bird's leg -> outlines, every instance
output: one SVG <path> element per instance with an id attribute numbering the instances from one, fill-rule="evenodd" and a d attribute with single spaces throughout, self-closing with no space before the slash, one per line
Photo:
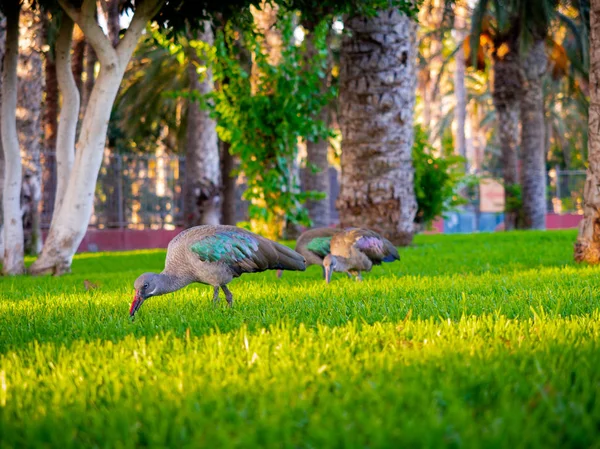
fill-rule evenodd
<path id="1" fill-rule="evenodd" d="M 348 272 L 355 276 L 356 280 L 356 281 L 360 281 L 364 280 L 362 278 L 361 272 L 357 270 L 354 271 Z"/>
<path id="2" fill-rule="evenodd" d="M 326 270 L 324 266 L 322 268 L 323 274 L 323 278 L 326 279 Z"/>
<path id="3" fill-rule="evenodd" d="M 347 275 L 349 279 L 352 279 L 352 274 L 350 272 L 346 272 Z"/>
<path id="4" fill-rule="evenodd" d="M 221 287 L 223 291 L 224 292 L 229 306 L 232 307 L 233 305 L 233 296 L 229 289 L 228 289 L 226 285 L 222 285 Z"/>
<path id="5" fill-rule="evenodd" d="M 215 286 L 214 288 L 213 301 L 214 305 L 217 305 L 219 302 L 219 286 Z"/>

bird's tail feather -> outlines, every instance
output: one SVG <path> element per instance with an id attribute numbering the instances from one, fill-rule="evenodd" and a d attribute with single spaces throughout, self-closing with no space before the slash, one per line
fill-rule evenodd
<path id="1" fill-rule="evenodd" d="M 278 256 L 276 262 L 274 266 L 269 268 L 276 269 L 298 271 L 305 271 L 306 267 L 306 262 L 303 256 L 298 253 L 284 245 L 274 242 L 273 241 L 273 246 Z"/>

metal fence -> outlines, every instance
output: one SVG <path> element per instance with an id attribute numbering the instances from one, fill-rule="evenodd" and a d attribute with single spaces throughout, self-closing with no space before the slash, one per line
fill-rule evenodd
<path id="1" fill-rule="evenodd" d="M 143 228 L 168 229 L 183 224 L 183 192 L 182 183 L 185 166 L 184 158 L 168 155 L 113 154 L 106 151 L 96 184 L 93 214 L 90 221 L 90 227 L 103 228 L 128 228 L 132 229 Z M 55 157 L 53 153 L 42 153 L 40 160 L 43 175 L 42 190 L 42 227 L 49 227 L 52 215 L 52 205 L 54 200 L 55 182 Z"/>
<path id="2" fill-rule="evenodd" d="M 143 229 L 169 229 L 183 225 L 183 183 L 185 171 L 185 158 L 174 155 L 114 154 L 106 151 L 96 185 L 93 211 L 89 226 L 97 229 L 112 228 Z M 41 219 L 43 228 L 49 228 L 53 212 L 54 194 L 56 187 L 56 166 L 55 153 L 43 153 L 39 156 L 42 175 L 42 192 Z M 330 170 L 330 187 L 329 198 L 332 212 L 331 216 L 332 222 L 337 222 L 337 213 L 335 209 L 335 200 L 339 191 L 338 172 L 333 166 Z M 247 203 L 240 198 L 245 188 L 243 183 L 238 182 L 236 200 L 236 221 L 247 220 Z"/>
<path id="3" fill-rule="evenodd" d="M 586 177 L 586 170 L 561 170 L 558 166 L 554 169 L 549 171 L 549 176 L 550 180 L 549 185 L 549 191 L 551 194 L 550 202 L 548 210 L 557 214 L 572 213 L 582 213 L 583 209 L 583 193 Z"/>
<path id="4" fill-rule="evenodd" d="M 106 151 L 96 186 L 93 212 L 89 226 L 97 228 L 168 229 L 183 225 L 183 184 L 185 169 L 185 158 L 174 155 L 114 154 Z M 583 189 L 587 172 L 583 170 L 562 170 L 557 167 L 548 172 L 548 211 L 559 214 L 574 213 L 581 213 L 582 209 Z M 55 157 L 54 153 L 41 153 L 40 162 L 43 176 L 42 183 L 42 227 L 48 228 L 51 222 L 54 193 L 56 186 Z M 477 223 L 476 230 L 485 224 L 484 229 L 494 229 L 502 220 L 498 213 L 487 214 L 481 212 L 479 204 L 472 204 L 448 216 L 448 228 L 472 229 L 471 221 Z M 339 190 L 339 172 L 331 166 L 329 199 L 331 208 L 331 222 L 337 224 L 338 218 L 335 203 Z M 238 184 L 238 189 L 236 209 L 239 213 L 238 222 L 247 219 L 244 212 L 247 208 L 241 198 L 244 186 Z M 468 227 L 460 224 L 466 220 Z"/>

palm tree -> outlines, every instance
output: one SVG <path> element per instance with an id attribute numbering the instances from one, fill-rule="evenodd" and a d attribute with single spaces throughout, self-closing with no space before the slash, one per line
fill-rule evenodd
<path id="1" fill-rule="evenodd" d="M 411 156 L 413 141 L 413 109 L 415 101 L 416 69 L 415 24 L 411 19 L 394 9 L 379 12 L 378 16 L 373 18 L 353 17 L 345 23 L 352 34 L 343 39 L 341 50 L 339 109 L 340 122 L 343 139 L 341 165 L 342 173 L 340 191 L 337 203 L 342 226 L 369 227 L 379 232 L 396 244 L 406 245 L 411 242 L 415 229 L 413 224 L 417 208 L 413 184 L 414 172 Z"/>
<path id="2" fill-rule="evenodd" d="M 185 149 L 186 162 L 183 183 L 184 209 L 184 222 L 187 227 L 202 224 L 215 224 L 220 222 L 221 190 L 220 158 L 215 123 L 193 98 L 199 94 L 204 95 L 212 89 L 212 80 L 199 55 L 206 44 L 212 44 L 212 30 L 207 23 L 204 32 L 199 35 L 198 40 L 181 38 L 175 43 L 167 39 L 157 30 L 141 42 L 125 77 L 124 83 L 114 109 L 119 112 L 115 117 L 115 126 L 124 134 L 120 137 L 126 142 L 136 141 L 136 150 L 149 151 L 155 147 L 155 142 L 162 139 L 168 151 L 175 152 Z M 189 101 L 169 94 L 174 92 L 190 92 Z M 160 135 L 161 130 L 166 130 L 167 139 Z M 178 49 L 172 55 L 170 49 Z M 158 91 L 168 95 L 156 95 Z"/>
<path id="3" fill-rule="evenodd" d="M 306 205 L 310 218 L 314 227 L 320 227 L 329 226 L 330 222 L 330 206 L 329 191 L 330 187 L 328 153 L 329 143 L 327 139 L 319 139 L 315 141 L 308 139 L 306 142 L 306 150 L 307 154 L 306 161 L 307 165 L 306 170 L 302 179 L 302 187 L 304 191 L 312 191 L 324 193 L 326 196 L 321 199 L 313 199 L 307 200 Z M 306 52 L 305 57 L 309 60 L 313 60 L 319 50 L 318 46 L 319 42 L 315 42 L 315 36 L 314 29 L 316 22 L 304 20 L 303 27 L 309 31 L 305 38 L 306 48 Z M 328 125 L 329 123 L 329 108 L 323 107 L 317 119 Z M 331 81 L 330 77 L 323 77 L 320 89 L 322 95 L 326 95 Z M 328 58 L 328 72 L 331 65 L 331 58 Z"/>
<path id="4" fill-rule="evenodd" d="M 589 132 L 588 165 L 586 181 L 584 192 L 584 218 L 580 224 L 579 233 L 575 247 L 575 261 L 595 264 L 600 263 L 600 192 L 598 188 L 600 184 L 600 138 L 597 125 L 600 121 L 600 1 L 592 0 L 589 5 L 580 5 L 581 10 L 588 6 L 589 16 L 590 67 L 589 76 L 590 101 L 589 108 Z"/>
<path id="5" fill-rule="evenodd" d="M 196 102 L 188 103 L 186 151 L 186 163 L 184 193 L 184 224 L 188 227 L 204 224 L 219 224 L 221 219 L 221 180 L 219 147 L 216 129 L 216 122 L 210 118 L 208 110 L 203 110 Z M 209 94 L 213 90 L 212 72 L 208 67 L 208 62 L 201 60 L 195 47 L 190 45 L 188 65 L 189 87 L 190 91 L 202 95 Z M 210 23 L 206 22 L 204 31 L 198 36 L 198 40 L 204 44 L 213 45 L 214 38 Z M 202 74 L 197 73 L 200 68 Z"/>
<path id="6" fill-rule="evenodd" d="M 573 25 L 568 17 L 559 12 L 559 0 L 544 0 L 538 3 L 525 0 L 511 0 L 505 3 L 496 2 L 488 9 L 489 0 L 480 0 L 474 14 L 471 47 L 480 51 L 480 40 L 488 40 L 493 57 L 494 75 L 494 101 L 497 111 L 499 126 L 499 136 L 502 147 L 507 208 L 517 202 L 513 194 L 517 191 L 515 187 L 518 181 L 516 152 L 519 120 L 521 127 L 521 179 L 522 198 L 521 223 L 525 228 L 544 229 L 546 212 L 546 169 L 545 165 L 546 141 L 546 127 L 543 94 L 543 79 L 548 68 L 547 49 L 548 31 L 553 20 L 558 19 L 567 23 L 567 27 L 573 31 Z M 506 229 L 514 228 L 516 216 L 510 209 L 505 217 Z M 564 2 L 566 7 L 572 2 Z"/>
<path id="7" fill-rule="evenodd" d="M 498 124 L 498 138 L 501 148 L 501 156 L 505 194 L 505 211 L 504 222 L 506 231 L 514 229 L 518 226 L 517 220 L 518 214 L 513 206 L 516 202 L 518 179 L 518 139 L 520 104 L 520 99 L 522 92 L 522 81 L 520 70 L 518 31 L 515 16 L 508 18 L 508 12 L 496 6 L 488 12 L 488 0 L 480 0 L 474 11 L 472 25 L 472 32 L 467 43 L 467 60 L 469 64 L 476 64 L 479 69 L 485 65 L 484 58 L 484 50 L 491 54 L 493 70 L 493 98 Z"/>

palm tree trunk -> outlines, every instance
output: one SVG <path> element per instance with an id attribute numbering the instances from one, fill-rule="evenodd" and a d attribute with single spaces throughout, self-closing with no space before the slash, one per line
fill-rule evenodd
<path id="1" fill-rule="evenodd" d="M 24 161 L 25 175 L 23 179 L 22 206 L 25 212 L 23 219 L 24 223 L 25 253 L 31 255 L 38 255 L 42 248 L 41 217 L 40 211 L 41 189 L 41 170 L 40 157 L 42 129 L 42 103 L 44 88 L 43 64 L 42 60 L 43 30 L 40 8 L 34 8 L 31 0 L 23 2 L 20 18 L 18 104 L 19 108 L 26 112 L 17 116 L 17 125 L 19 140 L 25 157 Z"/>
<path id="2" fill-rule="evenodd" d="M 535 42 L 529 51 L 524 61 L 523 70 L 524 87 L 521 105 L 522 159 L 522 194 L 524 227 L 528 229 L 545 229 L 547 208 L 546 193 L 545 138 L 545 124 L 542 80 L 547 68 L 547 57 L 544 39 Z"/>
<path id="3" fill-rule="evenodd" d="M 465 16 L 466 12 L 464 6 L 457 4 L 457 9 L 455 19 L 455 28 L 457 32 L 457 41 L 459 44 L 459 48 L 455 56 L 454 91 L 456 102 L 455 109 L 456 131 L 456 153 L 465 158 L 465 167 L 468 168 L 467 153 L 466 133 L 465 132 L 467 113 L 467 95 L 465 83 L 465 70 L 466 64 L 464 48 L 462 44 L 465 37 Z"/>
<path id="4" fill-rule="evenodd" d="M 210 118 L 208 111 L 201 109 L 197 103 L 190 101 L 188 108 L 186 150 L 186 161 L 184 195 L 184 219 L 186 227 L 194 226 L 202 224 L 220 224 L 221 195 L 221 181 L 219 148 L 215 121 Z M 211 71 L 207 70 L 201 82 L 197 69 L 202 64 L 194 48 L 190 48 L 190 60 L 188 68 L 190 87 L 190 91 L 203 95 L 209 93 L 213 87 Z M 204 42 L 212 44 L 214 39 L 210 25 L 206 22 L 205 29 L 200 38 Z"/>
<path id="5" fill-rule="evenodd" d="M 516 189 L 518 185 L 518 157 L 517 153 L 520 105 L 520 98 L 522 87 L 520 71 L 519 56 L 515 51 L 511 51 L 502 58 L 494 57 L 494 87 L 493 98 L 498 118 L 498 137 L 500 142 L 502 159 L 504 188 L 505 188 L 505 211 L 504 218 L 505 230 L 512 230 L 518 227 L 519 210 Z"/>
<path id="6" fill-rule="evenodd" d="M 230 144 L 225 142 L 220 142 L 221 146 L 221 175 L 223 186 L 223 199 L 221 212 L 222 216 L 222 223 L 226 225 L 236 225 L 236 204 L 237 200 L 236 195 L 236 177 L 232 173 L 235 167 L 235 160 L 229 150 Z"/>
<path id="7" fill-rule="evenodd" d="M 307 200 L 306 205 L 311 220 L 314 227 L 322 227 L 329 226 L 330 222 L 330 198 L 329 200 L 330 188 L 328 152 L 329 144 L 326 139 L 322 139 L 315 142 L 307 140 L 306 144 L 307 156 L 307 164 L 306 173 L 302 181 L 303 190 L 320 192 L 325 194 L 325 198 L 318 200 Z M 319 119 L 328 124 L 328 113 L 327 108 L 324 108 L 319 115 Z"/>
<path id="8" fill-rule="evenodd" d="M 306 206 L 311 220 L 314 227 L 322 227 L 330 225 L 330 210 L 329 189 L 330 191 L 328 153 L 329 143 L 325 138 L 317 141 L 306 140 L 307 160 L 307 168 L 302 180 L 302 186 L 304 191 L 314 191 L 323 193 L 327 196 L 320 200 L 311 200 L 307 201 Z M 307 50 L 306 57 L 310 59 L 314 58 L 318 49 L 316 49 L 313 40 L 313 36 L 311 32 L 306 38 L 306 45 Z M 318 119 L 328 125 L 329 121 L 328 107 L 323 107 L 319 115 Z M 327 77 L 322 78 L 321 92 L 324 96 L 329 81 Z"/>
<path id="9" fill-rule="evenodd" d="M 600 121 L 600 1 L 592 0 L 590 7 L 590 81 L 589 85 L 590 93 L 589 118 L 588 165 L 584 194 L 584 217 L 580 224 L 578 237 L 575 246 L 574 257 L 577 262 L 585 262 L 593 264 L 600 263 L 600 191 L 598 187 L 600 183 L 600 129 L 598 125 Z"/>
<path id="10" fill-rule="evenodd" d="M 413 110 L 415 99 L 416 71 L 415 25 L 411 19 L 394 9 L 389 9 L 372 18 L 356 17 L 346 21 L 352 35 L 344 38 L 341 46 L 340 71 L 340 123 L 343 137 L 341 164 L 342 171 L 340 193 L 337 202 L 342 227 L 366 227 L 376 230 L 397 245 L 408 245 L 412 240 L 415 231 L 414 222 L 417 206 L 414 190 L 414 170 L 411 157 L 413 141 Z"/>

